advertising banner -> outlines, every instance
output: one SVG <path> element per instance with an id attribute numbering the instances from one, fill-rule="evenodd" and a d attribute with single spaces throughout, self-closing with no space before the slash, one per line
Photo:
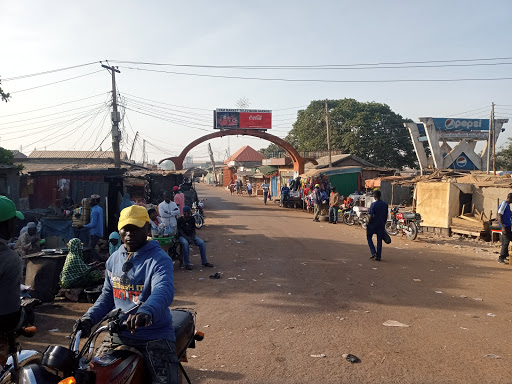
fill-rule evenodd
<path id="1" fill-rule="evenodd" d="M 214 129 L 257 129 L 266 130 L 272 128 L 272 111 L 268 110 L 231 109 L 216 109 L 214 112 Z"/>
<path id="2" fill-rule="evenodd" d="M 475 119 L 453 118 L 432 118 L 436 131 L 447 132 L 457 132 L 484 131 L 488 131 L 489 127 L 490 119 Z"/>

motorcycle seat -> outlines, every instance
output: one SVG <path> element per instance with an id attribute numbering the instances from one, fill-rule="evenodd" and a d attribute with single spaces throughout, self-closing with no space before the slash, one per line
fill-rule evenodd
<path id="1" fill-rule="evenodd" d="M 412 212 L 403 212 L 403 215 L 404 219 L 414 219 L 416 214 Z"/>
<path id="2" fill-rule="evenodd" d="M 185 353 L 187 349 L 194 339 L 195 328 L 194 313 L 189 310 L 185 309 L 172 309 L 171 311 L 174 331 L 176 340 L 176 351 L 178 358 L 181 358 Z"/>

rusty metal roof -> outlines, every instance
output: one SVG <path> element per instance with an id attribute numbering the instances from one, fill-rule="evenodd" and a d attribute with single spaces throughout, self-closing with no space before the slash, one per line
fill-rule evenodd
<path id="1" fill-rule="evenodd" d="M 75 159 L 88 159 L 86 158 L 95 159 L 114 159 L 114 151 L 41 151 L 35 150 L 27 157 L 31 158 L 60 159 L 64 158 Z M 121 159 L 124 160 L 128 159 L 126 152 L 121 152 Z"/>
<path id="2" fill-rule="evenodd" d="M 99 163 L 91 164 L 81 164 L 73 162 L 62 164 L 40 163 L 20 162 L 23 166 L 22 174 L 26 174 L 34 172 L 49 171 L 63 171 L 72 170 L 76 171 L 85 170 L 102 170 L 111 168 L 115 168 L 112 162 Z M 125 169 L 130 168 L 129 166 L 123 164 L 121 168 Z"/>

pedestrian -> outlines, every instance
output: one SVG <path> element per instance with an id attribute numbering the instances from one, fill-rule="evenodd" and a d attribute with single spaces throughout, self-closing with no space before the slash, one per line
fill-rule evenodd
<path id="1" fill-rule="evenodd" d="M 100 196 L 96 194 L 91 195 L 91 202 L 90 223 L 82 227 L 88 229 L 89 229 L 89 244 L 91 255 L 93 259 L 100 262 L 104 262 L 105 260 L 96 250 L 96 246 L 98 243 L 99 239 L 103 237 L 103 209 L 99 205 L 100 200 Z"/>
<path id="2" fill-rule="evenodd" d="M 371 259 L 375 259 L 377 261 L 381 261 L 382 242 L 385 231 L 385 226 L 388 216 L 388 204 L 381 200 L 381 190 L 375 190 L 373 194 L 375 201 L 371 205 L 368 212 L 367 237 L 368 244 L 371 252 Z M 374 234 L 377 235 L 377 249 L 376 251 L 372 239 Z"/>
<path id="3" fill-rule="evenodd" d="M 9 240 L 14 236 L 16 229 L 16 219 L 24 220 L 23 214 L 16 210 L 16 206 L 11 200 L 4 196 L 0 196 L 0 292 L 2 292 L 2 304 L 0 307 L 0 367 L 3 367 L 6 363 L 8 355 L 8 344 L 3 335 L 8 331 L 14 329 L 18 323 L 22 314 L 20 297 L 21 295 L 20 287 L 22 279 L 23 270 L 22 261 L 16 252 L 10 249 L 8 245 Z"/>
<path id="4" fill-rule="evenodd" d="M 329 222 L 335 224 L 337 224 L 338 219 L 339 199 L 339 194 L 336 190 L 336 187 L 332 187 L 331 192 L 329 199 Z"/>
<path id="5" fill-rule="evenodd" d="M 189 245 L 194 244 L 199 247 L 200 251 L 202 265 L 206 267 L 213 267 L 214 265 L 208 262 L 206 256 L 206 247 L 203 240 L 196 236 L 195 219 L 191 214 L 191 207 L 185 206 L 183 210 L 184 215 L 178 219 L 178 226 L 179 240 L 181 244 L 186 270 L 192 270 L 192 266 L 189 257 Z"/>
<path id="6" fill-rule="evenodd" d="M 251 197 L 252 195 L 252 183 L 249 181 L 247 184 L 247 188 L 248 196 Z"/>
<path id="7" fill-rule="evenodd" d="M 116 251 L 120 248 L 121 244 L 121 240 L 120 236 L 118 232 L 114 231 L 109 236 L 109 256 L 110 256 Z"/>
<path id="8" fill-rule="evenodd" d="M 290 192 L 290 189 L 286 183 L 281 189 L 281 205 L 285 208 L 288 204 Z"/>
<path id="9" fill-rule="evenodd" d="M 166 191 L 164 194 L 164 201 L 159 204 L 158 208 L 159 214 L 162 220 L 163 224 L 167 227 L 171 227 L 171 233 L 173 233 L 177 225 L 176 217 L 179 215 L 180 211 L 177 205 L 171 199 L 170 193 Z"/>
<path id="10" fill-rule="evenodd" d="M 232 196 L 234 192 L 234 185 L 232 182 L 229 186 L 229 189 Z"/>
<path id="11" fill-rule="evenodd" d="M 322 197 L 319 184 L 315 184 L 315 187 L 312 193 L 312 200 L 314 204 L 314 217 L 313 221 L 318 222 L 320 222 L 318 218 L 320 214 L 321 207 Z"/>
<path id="12" fill-rule="evenodd" d="M 27 225 L 27 231 L 22 234 L 19 238 L 14 247 L 20 256 L 25 256 L 30 254 L 39 252 L 41 248 L 40 243 L 41 240 L 39 235 L 37 232 L 37 225 L 33 222 L 29 222 Z"/>
<path id="13" fill-rule="evenodd" d="M 184 215 L 183 214 L 182 210 L 185 205 L 185 196 L 178 186 L 174 186 L 176 187 L 173 187 L 174 195 L 174 202 L 178 207 L 180 211 L 180 216 Z"/>
<path id="14" fill-rule="evenodd" d="M 76 322 L 75 330 L 82 330 L 82 337 L 88 337 L 94 325 L 113 309 L 130 310 L 135 311 L 126 318 L 127 329 L 106 336 L 96 352 L 96 357 L 108 354 L 115 349 L 126 346 L 136 350 L 144 360 L 149 373 L 143 381 L 147 383 L 160 383 L 175 384 L 179 382 L 178 375 L 179 362 L 176 353 L 176 346 L 171 313 L 169 309 L 174 297 L 174 281 L 172 260 L 161 248 L 157 241 L 148 240 L 149 218 L 145 207 L 134 205 L 121 211 L 118 228 L 123 244 L 107 261 L 104 286 L 101 294 L 92 307 Z M 135 303 L 140 303 L 140 307 L 135 307 Z"/>
<path id="15" fill-rule="evenodd" d="M 505 259 L 510 255 L 508 250 L 510 241 L 512 240 L 511 224 L 511 218 L 512 214 L 511 212 L 510 203 L 512 203 L 512 193 L 508 193 L 506 200 L 502 202 L 498 210 L 498 221 L 501 228 L 502 234 L 501 239 L 502 245 L 501 250 L 498 261 L 500 263 L 505 263 Z"/>
<path id="16" fill-rule="evenodd" d="M 269 196 L 269 185 L 268 185 L 265 180 L 261 186 L 261 187 L 263 191 L 264 202 L 265 206 L 267 204 L 267 200 Z"/>

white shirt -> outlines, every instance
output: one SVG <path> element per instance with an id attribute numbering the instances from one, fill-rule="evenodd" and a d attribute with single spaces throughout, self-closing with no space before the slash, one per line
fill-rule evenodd
<path id="1" fill-rule="evenodd" d="M 164 224 L 170 226 L 176 227 L 177 223 L 176 218 L 180 212 L 178 206 L 171 200 L 168 204 L 165 200 L 159 204 L 158 208 L 159 210 L 159 214 Z"/>

